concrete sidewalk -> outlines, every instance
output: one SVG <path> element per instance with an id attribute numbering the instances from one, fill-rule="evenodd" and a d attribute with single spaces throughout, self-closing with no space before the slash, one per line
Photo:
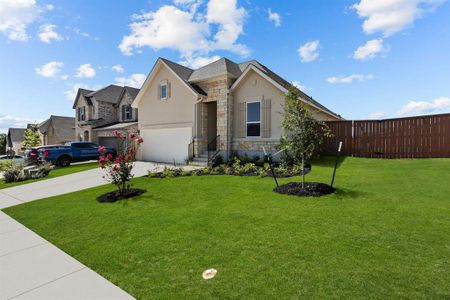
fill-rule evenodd
<path id="1" fill-rule="evenodd" d="M 0 211 L 0 299 L 40 299 L 45 300 L 74 299 L 101 300 L 130 299 L 134 298 L 110 282 L 7 215 Z M 102 185 L 108 183 L 103 178 L 104 172 L 100 169 L 93 169 L 59 177 L 0 190 L 0 209 L 53 196 L 64 194 Z M 135 177 L 147 175 L 149 170 L 156 171 L 162 170 L 167 165 L 145 162 L 136 162 L 133 171 Z M 194 169 L 187 165 L 184 169 Z"/>
<path id="2" fill-rule="evenodd" d="M 44 300 L 57 299 L 134 299 L 134 298 L 104 278 L 19 223 L 0 211 L 0 299 L 40 299 Z"/>

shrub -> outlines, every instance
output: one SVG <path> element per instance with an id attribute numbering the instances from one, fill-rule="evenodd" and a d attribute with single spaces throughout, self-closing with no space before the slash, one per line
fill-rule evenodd
<path id="1" fill-rule="evenodd" d="M 44 162 L 44 163 L 38 165 L 38 172 L 33 175 L 33 178 L 38 178 L 47 177 L 52 169 L 53 169 L 53 165 L 52 164 L 48 162 Z"/>
<path id="2" fill-rule="evenodd" d="M 1 160 L 0 163 L 0 172 L 2 172 L 7 168 L 14 164 L 14 161 L 9 159 L 5 160 Z"/>
<path id="3" fill-rule="evenodd" d="M 27 179 L 27 177 L 24 171 L 25 164 L 21 163 L 12 163 L 4 168 L 4 174 L 3 174 L 5 182 L 8 183 L 14 182 L 23 181 Z"/>
<path id="4" fill-rule="evenodd" d="M 254 163 L 246 163 L 241 169 L 240 175 L 253 175 L 257 173 L 258 169 Z"/>
<path id="5" fill-rule="evenodd" d="M 215 167 L 220 165 L 223 164 L 223 157 L 220 155 L 216 155 L 212 161 L 212 166 Z"/>
<path id="6" fill-rule="evenodd" d="M 130 191 L 131 187 L 129 183 L 130 179 L 133 177 L 132 172 L 133 164 L 136 158 L 137 148 L 143 141 L 142 137 L 137 136 L 134 132 L 130 132 L 127 147 L 121 147 L 125 150 L 120 151 L 115 158 L 110 154 L 106 154 L 106 147 L 101 146 L 97 149 L 101 154 L 98 161 L 102 169 L 106 170 L 105 178 L 112 183 L 117 186 L 119 195 L 123 196 Z M 116 130 L 114 133 L 117 138 L 125 145 L 126 138 L 121 132 Z"/>

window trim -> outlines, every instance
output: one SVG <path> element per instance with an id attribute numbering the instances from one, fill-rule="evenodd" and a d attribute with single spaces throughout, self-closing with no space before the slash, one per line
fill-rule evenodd
<path id="1" fill-rule="evenodd" d="M 261 100 L 255 100 L 257 101 L 252 101 L 246 102 L 245 119 L 245 134 L 246 138 L 261 138 L 261 134 L 262 116 L 262 111 Z M 259 108 L 260 112 L 259 121 L 248 121 L 248 105 L 254 103 L 259 103 Z M 248 133 L 248 124 L 258 124 L 260 125 L 259 130 L 259 135 L 255 136 L 249 136 Z"/>
<path id="2" fill-rule="evenodd" d="M 122 119 L 125 121 L 126 120 L 132 120 L 133 118 L 133 110 L 131 104 L 125 104 L 121 106 L 125 108 L 121 108 L 124 110 L 123 117 Z M 129 118 L 128 119 L 127 114 L 129 114 Z"/>
<path id="3" fill-rule="evenodd" d="M 168 98 L 168 82 L 164 82 L 160 84 L 160 90 L 159 92 L 160 96 L 160 100 L 167 100 Z M 162 96 L 163 85 L 165 88 L 165 97 Z"/>

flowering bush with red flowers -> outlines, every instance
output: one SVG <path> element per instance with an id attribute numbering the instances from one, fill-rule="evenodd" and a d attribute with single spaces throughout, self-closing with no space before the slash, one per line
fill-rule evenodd
<path id="1" fill-rule="evenodd" d="M 122 150 L 118 152 L 116 157 L 114 157 L 109 153 L 105 155 L 106 148 L 101 145 L 98 149 L 100 156 L 98 161 L 101 168 L 106 170 L 105 178 L 109 181 L 117 186 L 119 195 L 125 195 L 131 188 L 130 180 L 133 176 L 132 173 L 133 163 L 136 159 L 137 149 L 143 141 L 143 139 L 132 131 L 128 136 L 128 141 L 124 135 L 119 131 L 116 130 L 114 133 L 117 138 L 120 139 L 123 145 Z"/>

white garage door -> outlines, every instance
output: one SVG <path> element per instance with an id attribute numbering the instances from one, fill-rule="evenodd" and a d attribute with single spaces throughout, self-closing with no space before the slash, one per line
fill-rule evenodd
<path id="1" fill-rule="evenodd" d="M 188 157 L 188 146 L 192 139 L 192 131 L 191 127 L 184 127 L 182 128 L 149 129 L 141 129 L 141 136 L 143 137 L 144 141 L 142 145 L 142 156 L 143 160 L 148 161 L 172 163 L 175 159 L 175 163 L 184 163 Z"/>

